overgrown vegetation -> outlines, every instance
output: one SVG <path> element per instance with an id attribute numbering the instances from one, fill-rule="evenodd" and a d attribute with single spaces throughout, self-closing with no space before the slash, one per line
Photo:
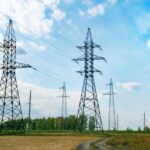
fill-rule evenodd
<path id="1" fill-rule="evenodd" d="M 115 149 L 116 150 L 121 150 L 119 149 L 123 150 L 121 149 L 126 150 L 124 149 L 133 150 L 149 150 L 150 148 L 150 135 L 142 134 L 142 133 L 140 134 L 125 134 L 114 137 L 113 139 L 107 142 L 107 144 L 108 144 L 114 147 Z"/>
<path id="2" fill-rule="evenodd" d="M 89 131 L 93 131 L 95 127 L 95 121 L 94 117 L 90 117 L 89 121 L 86 120 L 88 119 L 84 116 L 81 116 L 78 118 L 77 119 L 75 115 L 71 115 L 65 118 L 61 117 L 52 117 L 44 118 L 46 117 L 35 119 L 27 119 L 29 118 L 24 119 L 23 124 L 21 120 L 9 120 L 3 123 L 2 125 L 4 129 L 11 130 L 13 129 L 20 130 L 24 129 L 26 131 L 37 131 L 35 130 L 42 131 L 40 130 L 44 131 L 49 130 L 53 131 L 58 130 L 56 131 L 65 130 L 75 130 L 77 127 L 77 121 L 79 122 L 79 126 L 78 127 L 83 129 L 88 129 Z M 83 119 L 83 125 L 80 127 L 81 122 Z"/>

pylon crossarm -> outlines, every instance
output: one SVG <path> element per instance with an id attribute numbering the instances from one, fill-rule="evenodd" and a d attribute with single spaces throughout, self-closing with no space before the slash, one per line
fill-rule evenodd
<path id="1" fill-rule="evenodd" d="M 93 43 L 93 47 L 95 48 L 99 48 L 102 52 L 102 47 L 100 45 Z"/>
<path id="2" fill-rule="evenodd" d="M 96 60 L 102 60 L 107 63 L 107 61 L 105 57 L 97 56 L 95 54 L 93 59 Z"/>
<path id="3" fill-rule="evenodd" d="M 15 69 L 27 68 L 31 68 L 35 70 L 37 70 L 37 69 L 28 64 L 20 63 L 21 62 L 16 62 L 15 65 Z"/>
<path id="4" fill-rule="evenodd" d="M 85 46 L 75 46 L 82 51 L 82 53 L 85 48 Z"/>
<path id="5" fill-rule="evenodd" d="M 84 71 L 75 71 L 81 75 L 85 74 L 84 73 Z"/>
<path id="6" fill-rule="evenodd" d="M 71 59 L 78 64 L 79 64 L 79 61 L 85 61 L 85 58 L 83 57 L 77 57 L 79 58 Z"/>
<path id="7" fill-rule="evenodd" d="M 103 74 L 102 71 L 98 70 L 99 69 L 94 69 L 94 72 L 96 72 L 102 75 Z"/>

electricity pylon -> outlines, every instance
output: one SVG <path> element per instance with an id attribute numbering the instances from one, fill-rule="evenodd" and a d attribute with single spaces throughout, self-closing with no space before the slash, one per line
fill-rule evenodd
<path id="1" fill-rule="evenodd" d="M 66 91 L 66 85 L 64 82 L 63 85 L 60 89 L 62 89 L 62 95 L 57 97 L 61 97 L 62 99 L 61 112 L 61 117 L 66 118 L 67 116 L 67 98 L 69 98 L 69 96 L 67 96 Z"/>
<path id="2" fill-rule="evenodd" d="M 31 68 L 32 66 L 30 65 L 21 63 L 16 61 L 16 41 L 15 34 L 13 26 L 12 20 L 9 20 L 9 22 L 6 33 L 5 34 L 3 43 L 1 47 L 3 54 L 3 63 L 0 68 L 3 71 L 0 83 L 0 119 L 1 131 L 5 130 L 14 131 L 24 131 L 25 126 L 23 121 L 23 117 L 21 105 L 18 88 L 16 76 L 16 69 L 27 68 Z"/>
<path id="3" fill-rule="evenodd" d="M 117 113 L 117 132 L 119 129 L 119 118 Z"/>
<path id="4" fill-rule="evenodd" d="M 62 101 L 61 112 L 61 117 L 63 118 L 64 122 L 64 129 L 67 129 L 67 98 L 69 98 L 69 96 L 67 96 L 66 91 L 66 86 L 64 82 L 63 85 L 60 89 L 62 89 L 62 95 L 57 97 L 61 97 Z"/>
<path id="5" fill-rule="evenodd" d="M 28 115 L 29 121 L 31 118 L 31 98 L 32 94 L 31 96 L 31 91 L 30 89 L 29 101 L 29 115 L 28 113 L 29 117 Z"/>
<path id="6" fill-rule="evenodd" d="M 145 126 L 143 126 L 143 130 L 145 130 L 147 126 L 146 123 L 147 119 L 146 121 L 146 116 L 144 111 L 143 125 Z"/>
<path id="7" fill-rule="evenodd" d="M 108 130 L 116 130 L 116 120 L 115 107 L 114 96 L 115 94 L 113 88 L 113 83 L 112 79 L 110 79 L 110 83 L 107 84 L 108 87 L 109 85 L 109 92 L 104 94 L 104 95 L 108 95 L 109 97 L 109 105 L 108 120 Z"/>
<path id="8" fill-rule="evenodd" d="M 76 71 L 82 75 L 84 75 L 84 78 L 82 90 L 79 105 L 77 115 L 77 129 L 81 132 L 84 130 L 89 130 L 87 129 L 92 128 L 92 130 L 103 130 L 103 128 L 100 110 L 97 94 L 96 89 L 94 77 L 94 73 L 96 72 L 101 74 L 103 73 L 99 70 L 94 68 L 94 61 L 97 60 L 102 60 L 106 61 L 106 59 L 104 57 L 98 56 L 94 54 L 94 48 L 98 48 L 102 50 L 100 46 L 100 45 L 95 44 L 93 41 L 90 28 L 88 28 L 87 34 L 83 45 L 81 46 L 77 46 L 84 54 L 84 56 L 74 59 L 72 60 L 78 63 L 80 62 L 78 61 L 83 61 L 84 63 L 84 69 L 81 71 Z"/>
<path id="9" fill-rule="evenodd" d="M 29 104 L 28 102 L 29 108 L 28 117 L 28 121 L 26 125 L 27 132 L 28 131 L 30 131 L 31 117 L 31 98 L 32 94 L 31 96 L 31 91 L 30 89 L 29 100 Z"/>

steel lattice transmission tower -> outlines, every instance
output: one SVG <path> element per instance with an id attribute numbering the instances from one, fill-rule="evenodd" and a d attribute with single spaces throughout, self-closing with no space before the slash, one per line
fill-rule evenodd
<path id="1" fill-rule="evenodd" d="M 15 34 L 13 26 L 12 20 L 9 20 L 9 22 L 6 33 L 5 34 L 3 43 L 1 46 L 1 47 L 3 54 L 3 63 L 0 69 L 2 69 L 2 75 L 0 83 L 0 117 L 1 131 L 4 130 L 9 130 L 13 131 L 24 130 L 23 116 L 21 106 L 19 95 L 18 87 L 17 82 L 15 69 L 25 68 L 29 68 L 33 67 L 27 64 L 20 63 L 16 61 L 16 41 Z"/>
<path id="2" fill-rule="evenodd" d="M 32 103 L 31 102 L 32 94 L 30 89 L 29 101 L 28 105 L 29 103 L 29 111 L 28 118 L 30 121 L 31 117 L 31 107 Z"/>
<path id="3" fill-rule="evenodd" d="M 66 91 L 66 85 L 64 82 L 63 85 L 60 89 L 62 89 L 62 95 L 57 97 L 61 97 L 62 99 L 61 112 L 61 117 L 66 118 L 67 116 L 67 98 L 69 98 L 69 96 L 67 96 Z"/>
<path id="4" fill-rule="evenodd" d="M 94 49 L 97 48 L 101 49 L 102 50 L 100 45 L 95 44 L 93 41 L 90 28 L 88 28 L 87 34 L 83 45 L 81 46 L 77 46 L 83 53 L 84 51 L 84 56 L 74 59 L 73 60 L 78 63 L 80 62 L 78 61 L 83 61 L 84 63 L 84 69 L 81 71 L 76 71 L 82 75 L 84 75 L 84 78 L 82 90 L 79 105 L 77 115 L 77 128 L 81 133 L 83 130 L 87 130 L 92 128 L 92 130 L 103 130 L 103 128 L 100 110 L 97 94 L 96 89 L 94 78 L 94 73 L 97 72 L 101 74 L 103 73 L 99 70 L 94 68 L 94 61 L 97 60 L 102 60 L 106 61 L 106 59 L 104 57 L 98 56 L 94 54 Z"/>
<path id="5" fill-rule="evenodd" d="M 63 85 L 60 89 L 62 89 L 62 95 L 57 97 L 61 97 L 62 101 L 61 112 L 61 116 L 64 122 L 63 125 L 65 126 L 62 128 L 67 129 L 67 98 L 69 98 L 69 96 L 67 96 L 66 91 L 66 85 L 64 82 Z"/>
<path id="6" fill-rule="evenodd" d="M 108 95 L 109 97 L 109 105 L 108 120 L 108 130 L 116 130 L 116 120 L 115 107 L 114 96 L 115 94 L 113 88 L 113 83 L 112 79 L 110 79 L 110 83 L 109 83 L 105 86 L 109 86 L 109 92 L 104 94 L 104 95 Z"/>

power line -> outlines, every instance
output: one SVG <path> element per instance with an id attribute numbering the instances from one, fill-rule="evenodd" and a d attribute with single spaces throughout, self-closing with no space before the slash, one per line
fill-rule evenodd
<path id="1" fill-rule="evenodd" d="M 67 26 L 69 30 L 73 32 L 78 38 L 82 39 L 82 37 L 80 37 L 80 35 L 72 28 L 63 20 L 62 19 L 62 23 L 66 26 Z M 56 17 L 60 18 L 59 17 L 55 12 L 56 11 L 53 11 L 51 7 L 46 4 L 42 1 L 40 2 L 42 2 L 44 6 L 48 7 L 51 11 L 52 12 L 56 15 Z M 60 9 L 59 7 L 58 9 Z"/>
<path id="2" fill-rule="evenodd" d="M 110 83 L 107 84 L 108 87 L 109 85 L 109 92 L 104 94 L 104 95 L 108 95 L 109 97 L 109 105 L 108 120 L 108 130 L 116 130 L 116 117 L 115 108 L 114 95 L 115 95 L 113 87 L 113 83 L 112 79 L 110 79 Z"/>
<path id="3" fill-rule="evenodd" d="M 57 47 L 54 44 L 49 41 L 41 37 L 38 38 L 41 39 L 43 42 L 47 43 L 49 45 L 55 49 L 56 49 L 60 51 L 57 51 L 57 52 L 59 52 L 59 55 L 61 55 L 62 56 L 70 59 L 71 56 L 70 57 L 68 57 L 68 53 L 65 52 L 62 52 L 63 50 Z M 28 29 L 23 25 L 19 23 L 16 20 L 12 19 L 13 21 L 20 26 L 23 27 L 24 29 L 27 30 L 29 33 L 33 33 L 34 34 L 32 30 Z M 1 10 L 0 13 L 7 17 L 7 18 L 11 18 L 8 15 L 2 12 Z M 56 52 L 56 51 L 55 51 Z M 64 54 L 65 53 L 65 54 Z"/>
<path id="4" fill-rule="evenodd" d="M 58 34 L 64 39 L 70 43 L 74 45 L 76 44 L 73 42 L 68 38 L 67 38 L 63 35 L 59 33 L 58 32 L 58 31 L 55 32 Z M 45 6 L 50 8 L 51 12 L 55 13 L 56 16 L 59 17 L 50 7 L 43 2 L 41 1 L 43 4 L 44 6 L 45 4 Z M 68 24 L 63 21 L 65 20 L 62 20 L 63 23 L 68 27 L 69 27 L 69 29 L 75 33 L 74 29 L 73 31 L 72 28 L 70 27 L 69 26 Z M 22 6 L 28 11 L 28 10 L 25 6 L 20 4 Z M 77 34 L 77 33 L 76 32 L 76 34 Z"/>
<path id="5" fill-rule="evenodd" d="M 40 68 L 36 70 L 38 71 L 38 72 L 44 75 L 52 78 L 60 83 L 62 83 L 64 81 L 59 78 L 46 71 L 43 69 Z M 73 87 L 74 87 L 79 84 L 76 84 L 76 85 L 69 82 L 67 82 L 68 84 L 69 85 Z"/>

